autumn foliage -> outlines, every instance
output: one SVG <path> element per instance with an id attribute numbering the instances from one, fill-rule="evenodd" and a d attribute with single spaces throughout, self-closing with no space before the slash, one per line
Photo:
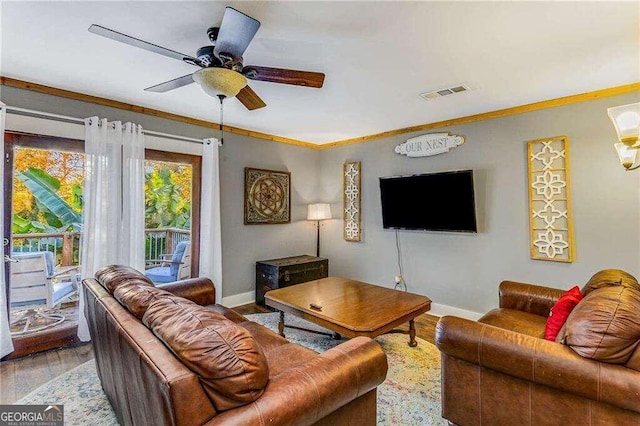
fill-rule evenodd
<path id="1" fill-rule="evenodd" d="M 23 173 L 43 171 L 42 175 L 54 183 L 53 190 L 69 207 L 79 214 L 82 214 L 82 187 L 84 180 L 84 153 L 78 153 L 19 147 L 14 150 L 14 169 L 12 209 L 14 233 L 23 233 L 65 231 L 71 231 L 77 224 L 63 223 L 53 217 L 51 213 L 25 184 Z M 174 227 L 188 229 L 190 226 L 192 169 L 190 165 L 156 161 L 145 161 L 145 228 Z"/>

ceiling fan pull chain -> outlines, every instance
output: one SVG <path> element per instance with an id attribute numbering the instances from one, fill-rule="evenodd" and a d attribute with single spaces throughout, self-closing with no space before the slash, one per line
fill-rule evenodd
<path id="1" fill-rule="evenodd" d="M 220 145 L 224 145 L 224 139 L 223 118 L 223 102 L 226 97 L 226 96 L 222 94 L 218 94 L 217 97 L 219 98 L 220 102 L 220 119 L 219 128 L 221 136 L 220 139 Z"/>

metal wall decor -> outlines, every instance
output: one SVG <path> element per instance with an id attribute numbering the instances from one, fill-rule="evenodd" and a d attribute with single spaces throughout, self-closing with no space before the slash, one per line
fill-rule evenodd
<path id="1" fill-rule="evenodd" d="M 290 223 L 290 173 L 278 171 L 250 168 L 246 167 L 245 173 L 244 224 L 271 224 Z"/>
<path id="2" fill-rule="evenodd" d="M 343 234 L 346 241 L 357 242 L 361 240 L 361 162 L 345 162 L 343 165 L 343 210 L 344 214 L 343 225 Z"/>
<path id="3" fill-rule="evenodd" d="M 528 180 L 531 258 L 535 259 L 565 262 L 573 262 L 575 249 L 573 238 L 573 227 L 571 211 L 569 176 L 568 139 L 565 135 L 551 138 L 528 141 Z"/>

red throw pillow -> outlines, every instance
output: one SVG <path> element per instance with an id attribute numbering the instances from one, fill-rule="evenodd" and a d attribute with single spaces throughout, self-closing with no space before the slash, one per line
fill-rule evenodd
<path id="1" fill-rule="evenodd" d="M 551 309 L 545 328 L 545 340 L 555 341 L 560 330 L 566 321 L 569 315 L 578 303 L 582 300 L 583 296 L 578 286 L 574 286 L 560 297 Z"/>

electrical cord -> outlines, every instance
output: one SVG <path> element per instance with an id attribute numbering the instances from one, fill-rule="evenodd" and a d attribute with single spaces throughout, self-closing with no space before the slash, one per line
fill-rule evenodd
<path id="1" fill-rule="evenodd" d="M 407 291 L 407 287 L 403 277 L 403 269 L 402 262 L 401 249 L 399 241 L 399 237 L 398 228 L 395 231 L 396 242 L 397 256 L 397 261 L 398 265 L 399 275 L 395 277 L 395 284 L 394 289 L 398 290 Z"/>
<path id="2" fill-rule="evenodd" d="M 216 96 L 218 96 L 220 103 L 220 119 L 219 128 L 221 136 L 220 139 L 220 145 L 224 145 L 224 135 L 223 114 L 223 102 L 226 97 L 225 95 L 221 94 L 220 94 Z"/>

